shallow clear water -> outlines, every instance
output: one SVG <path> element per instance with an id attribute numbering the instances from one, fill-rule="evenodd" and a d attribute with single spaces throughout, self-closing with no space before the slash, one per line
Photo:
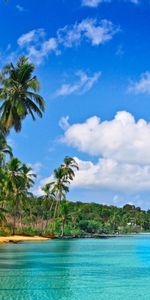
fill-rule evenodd
<path id="1" fill-rule="evenodd" d="M 106 240 L 90 239 L 62 240 L 55 240 L 44 242 L 37 242 L 33 243 L 29 242 L 20 244 L 9 244 L 0 246 L 0 300 L 31 300 L 92 300 L 150 300 L 150 235 L 140 236 L 118 238 L 114 238 Z"/>

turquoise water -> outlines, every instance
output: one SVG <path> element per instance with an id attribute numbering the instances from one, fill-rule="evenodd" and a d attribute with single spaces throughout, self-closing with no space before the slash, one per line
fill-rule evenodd
<path id="1" fill-rule="evenodd" d="M 55 240 L 43 242 L 0 245 L 0 300 L 31 300 L 106 300 L 150 300 L 150 236 L 144 236 L 139 236 L 119 238 L 114 238 L 106 240 L 90 239 L 60 240 Z"/>

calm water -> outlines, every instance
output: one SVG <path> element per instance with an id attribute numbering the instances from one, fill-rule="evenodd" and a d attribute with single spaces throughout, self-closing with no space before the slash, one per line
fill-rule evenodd
<path id="1" fill-rule="evenodd" d="M 105 240 L 87 239 L 64 241 L 55 240 L 44 242 L 28 243 L 4 245 L 0 246 L 0 300 L 28 300 L 32 299 L 39 300 L 117 300 L 150 300 L 150 235 L 148 236 L 143 236 L 116 238 Z"/>

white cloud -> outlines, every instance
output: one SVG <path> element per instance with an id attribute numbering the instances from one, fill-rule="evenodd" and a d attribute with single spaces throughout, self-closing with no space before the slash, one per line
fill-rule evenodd
<path id="1" fill-rule="evenodd" d="M 134 194 L 136 193 L 150 191 L 150 164 L 142 166 L 138 164 L 122 163 L 112 159 L 103 159 L 105 158 L 99 159 L 95 164 L 91 161 L 84 161 L 76 157 L 74 157 L 79 166 L 79 170 L 75 172 L 75 177 L 73 182 L 71 183 L 70 188 L 75 189 L 77 188 L 91 190 L 104 190 L 116 192 L 130 193 Z M 34 189 L 34 193 L 39 196 L 43 195 L 42 187 L 46 184 L 53 181 L 53 176 L 49 176 L 49 177 L 41 179 L 38 184 Z M 115 196 L 115 200 L 117 200 Z"/>
<path id="2" fill-rule="evenodd" d="M 56 97 L 61 96 L 68 96 L 72 94 L 75 94 L 80 95 L 85 93 L 90 90 L 93 86 L 98 80 L 101 75 L 101 72 L 97 72 L 90 76 L 83 71 L 81 70 L 80 70 L 76 72 L 76 76 L 80 79 L 73 83 L 66 83 L 61 86 L 55 93 L 55 95 Z"/>
<path id="3" fill-rule="evenodd" d="M 136 122 L 133 116 L 129 113 L 125 111 L 117 113 L 113 120 L 107 121 L 101 121 L 99 117 L 95 116 L 88 119 L 83 123 L 77 124 L 72 125 L 65 131 L 64 136 L 61 140 L 63 142 L 78 149 L 80 151 L 96 156 L 100 156 L 106 159 L 110 158 L 121 162 L 132 163 L 137 163 L 141 164 L 150 163 L 150 123 L 147 123 L 145 120 L 141 119 Z"/>
<path id="4" fill-rule="evenodd" d="M 42 163 L 41 162 L 37 162 L 33 164 L 29 163 L 27 165 L 32 168 L 32 173 L 37 174 L 35 175 L 39 175 L 40 172 L 42 167 Z"/>
<path id="5" fill-rule="evenodd" d="M 134 116 L 125 111 L 118 112 L 112 120 L 101 121 L 97 116 L 92 117 L 88 119 L 83 123 L 71 125 L 65 130 L 64 135 L 60 141 L 70 146 L 77 148 L 80 151 L 98 158 L 98 160 L 95 164 L 91 161 L 85 161 L 75 158 L 79 165 L 79 170 L 71 187 L 78 188 L 88 188 L 104 189 L 112 191 L 128 192 L 139 192 L 150 191 L 150 123 L 149 123 L 142 119 L 135 121 Z"/>
<path id="6" fill-rule="evenodd" d="M 76 148 L 80 151 L 98 158 L 96 162 L 82 160 L 78 157 L 74 157 L 79 166 L 79 171 L 75 171 L 75 178 L 71 185 L 71 189 L 81 188 L 82 189 L 101 191 L 108 191 L 112 193 L 127 193 L 133 196 L 137 193 L 142 193 L 150 191 L 150 123 L 149 123 L 142 119 L 135 121 L 133 115 L 126 111 L 118 112 L 112 120 L 101 121 L 98 117 L 95 116 L 88 119 L 83 123 L 71 125 L 69 123 L 69 117 L 63 117 L 60 121 L 60 126 L 65 130 L 64 135 L 61 141 L 69 146 Z M 42 179 L 39 183 L 36 193 L 41 194 L 41 186 L 53 180 L 52 176 Z M 120 201 L 115 196 L 114 201 Z"/>
<path id="7" fill-rule="evenodd" d="M 45 29 L 40 28 L 39 29 L 33 30 L 20 36 L 17 42 L 20 47 L 25 49 L 27 53 L 27 54 L 30 58 L 32 60 L 39 64 L 41 63 L 43 58 L 49 54 L 49 53 L 53 52 L 56 54 L 60 54 L 57 52 L 59 52 L 57 48 L 58 47 L 57 40 L 54 38 L 45 39 L 46 34 L 44 30 Z"/>
<path id="8" fill-rule="evenodd" d="M 32 190 L 32 193 L 36 195 L 37 196 L 43 196 L 45 194 L 42 190 L 43 187 L 47 184 L 53 181 L 54 180 L 53 176 L 49 176 L 49 177 L 44 178 L 39 181 L 38 184 L 35 185 Z"/>
<path id="9" fill-rule="evenodd" d="M 17 10 L 21 12 L 24 12 L 25 10 L 26 9 L 22 6 L 18 4 L 17 3 L 16 8 Z"/>
<path id="10" fill-rule="evenodd" d="M 90 42 L 92 46 L 103 44 L 108 41 L 112 39 L 114 35 L 120 30 L 115 26 L 111 22 L 107 20 L 103 20 L 99 21 L 96 19 L 86 19 L 79 23 L 78 23 L 58 29 L 56 33 L 55 37 L 51 37 L 47 38 L 46 35 L 45 30 L 41 28 L 32 30 L 28 32 L 23 34 L 19 37 L 17 42 L 19 47 L 17 54 L 23 50 L 32 60 L 38 64 L 42 62 L 43 58 L 51 53 L 55 53 L 57 55 L 61 54 L 63 48 L 71 47 L 79 45 L 83 40 Z"/>
<path id="11" fill-rule="evenodd" d="M 69 121 L 69 116 L 65 116 L 67 117 L 62 117 L 59 122 L 59 125 L 63 130 L 67 130 L 69 127 L 70 126 Z"/>
<path id="12" fill-rule="evenodd" d="M 101 4 L 103 2 L 109 2 L 112 0 L 82 0 L 82 6 L 94 7 L 93 8 L 100 6 L 98 5 Z"/>
<path id="13" fill-rule="evenodd" d="M 149 94 L 150 92 L 150 72 L 146 72 L 142 74 L 141 75 L 139 81 L 133 82 L 131 82 L 130 86 L 129 84 L 128 91 L 130 92 L 137 93 L 135 94 L 145 93 Z"/>
<path id="14" fill-rule="evenodd" d="M 115 33 L 116 34 L 117 33 L 119 29 L 113 25 L 111 21 L 105 20 L 101 20 L 100 22 L 96 19 L 86 19 L 79 23 L 75 23 L 74 25 L 70 26 L 66 26 L 62 29 L 58 29 L 58 37 L 59 43 L 63 44 L 66 47 L 71 47 L 74 45 L 79 45 L 83 39 L 87 40 L 88 41 L 94 46 L 102 44 L 112 39 Z"/>
<path id="15" fill-rule="evenodd" d="M 37 49 L 36 46 L 32 45 L 31 44 L 29 48 L 28 46 L 28 55 L 30 58 L 30 59 L 34 61 L 38 64 L 40 64 L 42 62 L 43 58 L 47 56 L 49 54 L 53 52 L 54 53 L 57 55 L 60 53 L 58 49 L 57 48 L 57 42 L 55 38 L 50 38 L 50 39 L 46 41 L 41 44 L 40 49 Z"/>
<path id="16" fill-rule="evenodd" d="M 44 29 L 40 28 L 39 29 L 30 31 L 27 33 L 23 34 L 18 38 L 17 42 L 20 47 L 23 47 L 31 43 L 35 43 L 39 41 L 40 38 L 44 37 L 45 33 Z"/>
<path id="17" fill-rule="evenodd" d="M 95 164 L 90 161 L 83 161 L 77 158 L 75 158 L 78 163 L 79 167 L 79 171 L 76 172 L 75 178 L 72 184 L 71 183 L 72 187 L 77 188 L 108 189 L 114 191 L 129 192 L 133 192 L 150 191 L 150 165 L 141 166 L 137 164 L 133 164 L 121 163 L 111 159 L 100 159 Z"/>
<path id="18" fill-rule="evenodd" d="M 81 6 L 85 6 L 93 8 L 97 8 L 101 3 L 110 3 L 114 1 L 112 0 L 82 0 L 81 4 L 83 5 Z M 129 2 L 137 5 L 138 4 L 140 3 L 140 0 L 123 0 L 125 2 Z M 121 1 L 123 1 L 121 0 L 119 0 Z"/>

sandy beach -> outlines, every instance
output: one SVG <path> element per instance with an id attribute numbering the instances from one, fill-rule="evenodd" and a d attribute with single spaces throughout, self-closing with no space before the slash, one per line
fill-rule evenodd
<path id="1" fill-rule="evenodd" d="M 49 239 L 49 238 L 42 237 L 38 236 L 28 237 L 30 236 L 23 236 L 13 235 L 15 236 L 0 237 L 0 244 L 5 243 L 11 243 L 9 242 L 15 243 L 27 241 L 45 241 Z"/>

